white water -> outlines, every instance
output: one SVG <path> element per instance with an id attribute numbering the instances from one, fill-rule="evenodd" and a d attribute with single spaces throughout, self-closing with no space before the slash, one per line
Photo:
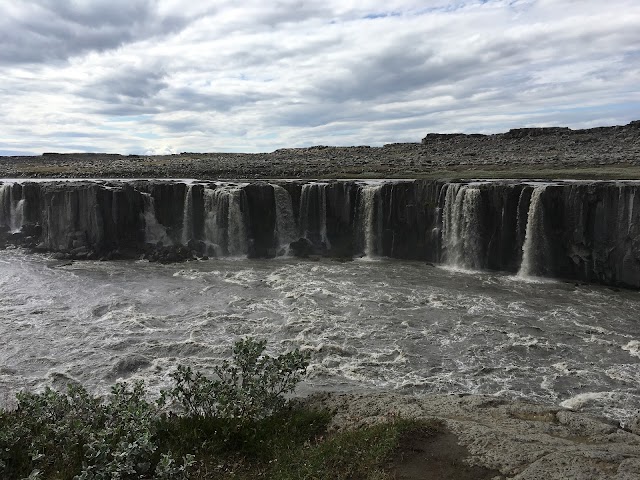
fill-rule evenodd
<path id="1" fill-rule="evenodd" d="M 327 248 L 331 248 L 327 233 L 326 221 L 327 217 L 326 210 L 326 191 L 327 183 L 318 182 L 306 184 L 302 186 L 300 203 L 299 222 L 301 236 L 310 239 L 317 236 L 319 243 L 323 243 Z"/>
<path id="2" fill-rule="evenodd" d="M 185 193 L 183 212 L 182 242 L 183 245 L 187 245 L 189 241 L 193 238 L 193 185 L 188 183 Z"/>
<path id="3" fill-rule="evenodd" d="M 11 231 L 15 233 L 20 231 L 22 226 L 24 222 L 24 210 L 25 200 L 21 199 L 12 206 L 11 219 L 11 226 L 10 224 Z"/>
<path id="4" fill-rule="evenodd" d="M 11 188 L 12 184 L 2 184 L 0 187 L 0 226 L 7 225 L 10 229 L 11 221 Z"/>
<path id="5" fill-rule="evenodd" d="M 279 249 L 284 248 L 286 255 L 290 243 L 296 240 L 296 225 L 291 196 L 287 190 L 281 186 L 273 184 L 275 199 L 276 227 L 277 243 Z"/>
<path id="6" fill-rule="evenodd" d="M 205 241 L 214 247 L 217 255 L 230 255 L 235 256 L 246 255 L 248 249 L 244 213 L 244 191 L 237 185 L 230 185 L 220 184 L 215 189 L 205 188 L 204 192 L 205 200 Z"/>
<path id="7" fill-rule="evenodd" d="M 12 192 L 13 183 L 7 183 L 0 185 L 0 225 L 6 225 L 12 233 L 16 233 L 20 231 L 24 223 L 24 217 L 25 199 L 23 198 L 16 201 L 13 197 L 13 190 Z"/>
<path id="8" fill-rule="evenodd" d="M 518 276 L 524 278 L 528 278 L 536 276 L 539 271 L 544 268 L 544 261 L 545 251 L 547 247 L 544 231 L 544 219 L 541 198 L 547 186 L 535 186 L 532 194 L 528 212 L 525 239 L 522 249 L 523 254 Z"/>
<path id="9" fill-rule="evenodd" d="M 155 209 L 155 201 L 150 193 L 143 193 L 144 207 L 145 231 L 145 242 L 156 244 L 161 241 L 165 246 L 173 243 L 167 233 L 166 228 L 157 221 Z"/>
<path id="10" fill-rule="evenodd" d="M 364 253 L 366 257 L 375 257 L 379 255 L 382 249 L 382 210 L 381 191 L 382 185 L 364 185 L 361 190 L 361 198 L 360 203 L 361 215 L 363 222 L 361 229 L 364 233 Z"/>
<path id="11" fill-rule="evenodd" d="M 480 190 L 472 186 L 460 184 L 448 184 L 446 193 L 443 220 L 443 237 L 445 252 L 446 264 L 453 267 L 476 270 L 481 269 L 484 265 L 480 243 L 481 238 L 479 221 L 480 217 Z"/>
<path id="12" fill-rule="evenodd" d="M 249 335 L 265 339 L 274 353 L 298 347 L 312 352 L 312 362 L 301 392 L 319 390 L 358 391 L 383 388 L 408 393 L 483 393 L 557 404 L 565 402 L 581 410 L 618 419 L 630 418 L 640 407 L 640 364 L 637 313 L 640 308 L 640 293 L 595 286 L 576 287 L 562 282 L 535 284 L 500 274 L 458 272 L 429 267 L 420 262 L 381 259 L 375 262 L 222 259 L 167 265 L 137 261 L 100 262 L 88 261 L 60 264 L 40 255 L 25 255 L 16 250 L 0 251 L 0 388 L 0 400 L 6 400 L 22 388 L 37 389 L 76 380 L 99 392 L 107 392 L 116 379 L 143 379 L 154 389 L 167 386 L 170 374 L 180 362 L 208 372 L 220 359 L 227 358 L 234 340 Z"/>

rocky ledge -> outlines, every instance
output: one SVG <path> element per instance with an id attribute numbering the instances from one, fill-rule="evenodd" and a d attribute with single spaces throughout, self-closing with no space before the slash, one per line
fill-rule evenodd
<path id="1" fill-rule="evenodd" d="M 477 177 L 490 178 L 503 170 L 513 177 L 527 177 L 618 178 L 640 178 L 640 120 L 627 125 L 575 130 L 557 127 L 545 128 L 519 128 L 498 134 L 427 134 L 421 143 L 394 143 L 378 147 L 361 146 L 347 147 L 320 146 L 282 149 L 269 153 L 248 154 L 240 153 L 189 153 L 161 156 L 103 154 L 99 153 L 66 154 L 52 153 L 28 157 L 0 157 L 0 177 L 10 178 L 41 177 L 92 178 L 129 178 L 144 177 L 167 178 L 350 178 L 413 178 L 427 176 L 438 178 Z"/>
<path id="2" fill-rule="evenodd" d="M 462 395 L 439 395 L 409 396 L 389 393 L 381 394 L 321 394 L 313 395 L 305 400 L 309 406 L 328 409 L 334 414 L 331 428 L 338 430 L 356 428 L 401 417 L 441 421 L 450 435 L 455 436 L 454 441 L 449 443 L 465 464 L 486 474 L 467 478 L 477 478 L 527 480 L 630 480 L 640 478 L 640 429 L 636 420 L 627 430 L 608 420 L 593 418 L 571 410 L 490 396 Z M 416 461 L 425 467 L 438 463 L 438 456 L 453 460 L 452 453 L 437 448 L 437 438 L 432 445 L 415 446 Z"/>

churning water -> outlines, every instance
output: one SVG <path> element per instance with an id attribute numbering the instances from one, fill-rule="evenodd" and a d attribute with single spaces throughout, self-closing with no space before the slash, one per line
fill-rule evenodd
<path id="1" fill-rule="evenodd" d="M 330 260 L 306 261 L 287 258 L 272 260 L 223 259 L 168 265 L 140 261 L 59 263 L 40 255 L 27 255 L 17 250 L 0 251 L 0 399 L 9 400 L 15 391 L 78 381 L 101 393 L 118 379 L 143 378 L 153 389 L 168 385 L 168 374 L 181 362 L 206 371 L 219 359 L 229 356 L 232 343 L 246 334 L 266 339 L 275 352 L 298 347 L 312 351 L 312 366 L 302 391 L 323 389 L 348 391 L 382 388 L 421 393 L 450 392 L 495 394 L 556 403 L 622 420 L 627 419 L 640 407 L 640 340 L 638 333 L 640 293 L 551 281 L 537 283 L 498 273 L 468 273 L 428 266 L 421 262 L 387 260 L 339 262 Z"/>

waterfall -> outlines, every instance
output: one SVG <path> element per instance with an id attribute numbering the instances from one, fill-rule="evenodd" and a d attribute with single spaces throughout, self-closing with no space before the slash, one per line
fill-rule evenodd
<path id="1" fill-rule="evenodd" d="M 230 255 L 246 255 L 248 250 L 247 245 L 247 238 L 243 208 L 243 204 L 245 201 L 245 193 L 241 188 L 236 188 L 231 190 L 230 194 L 228 212 L 228 240 L 227 249 Z"/>
<path id="2" fill-rule="evenodd" d="M 547 186 L 536 186 L 533 191 L 530 202 L 528 212 L 525 239 L 522 249 L 523 254 L 518 276 L 524 278 L 534 276 L 544 269 L 544 258 L 547 247 L 547 243 L 544 230 L 544 213 L 541 198 Z"/>
<path id="3" fill-rule="evenodd" d="M 24 224 L 25 204 L 24 193 L 22 192 L 22 198 L 18 199 L 14 199 L 14 184 L 9 183 L 0 186 L 0 226 L 4 225 L 13 233 L 19 232 Z"/>
<path id="4" fill-rule="evenodd" d="M 5 226 L 11 228 L 11 190 L 12 184 L 2 184 L 0 187 L 0 226 Z"/>
<path id="5" fill-rule="evenodd" d="M 157 221 L 155 210 L 155 201 L 151 194 L 142 192 L 142 195 L 144 203 L 145 238 L 145 242 L 156 244 L 161 241 L 163 245 L 169 245 L 173 243 L 169 237 L 164 226 Z"/>
<path id="6" fill-rule="evenodd" d="M 227 215 L 223 210 L 223 203 L 219 200 L 220 194 L 220 190 L 204 188 L 204 209 L 205 213 L 204 228 L 205 241 L 214 247 L 217 256 L 223 254 L 222 248 L 225 244 L 224 233 L 224 225 L 221 219 Z"/>
<path id="7" fill-rule="evenodd" d="M 482 242 L 480 227 L 480 218 L 481 194 L 480 189 L 468 185 L 454 184 L 448 184 L 444 205 L 443 226 L 443 241 L 446 252 L 446 263 L 452 266 L 464 268 L 478 269 L 484 266 L 482 259 Z"/>
<path id="8" fill-rule="evenodd" d="M 221 185 L 214 189 L 205 188 L 204 193 L 205 200 L 204 204 L 205 212 L 205 241 L 213 247 L 218 255 L 245 255 L 248 251 L 244 212 L 245 194 L 241 187 L 234 185 Z"/>
<path id="9" fill-rule="evenodd" d="M 524 244 L 523 235 L 523 228 L 526 228 L 526 219 L 523 221 L 524 214 L 523 214 L 525 207 L 525 203 L 528 199 L 530 203 L 530 198 L 527 198 L 528 194 L 526 187 L 521 189 L 519 197 L 517 207 L 516 232 L 516 239 L 519 245 Z"/>
<path id="10" fill-rule="evenodd" d="M 306 238 L 317 245 L 323 245 L 328 249 L 330 245 L 327 235 L 327 228 L 326 223 L 327 219 L 326 206 L 326 191 L 327 183 L 310 183 L 302 186 L 300 203 L 299 222 L 301 236 Z"/>
<path id="11" fill-rule="evenodd" d="M 288 249 L 288 245 L 296 239 L 296 230 L 295 219 L 291 197 L 288 191 L 284 188 L 278 185 L 271 185 L 274 189 L 276 213 L 276 227 L 277 243 L 278 247 Z"/>
<path id="12" fill-rule="evenodd" d="M 183 216 L 182 239 L 182 244 L 187 245 L 189 241 L 193 238 L 193 197 L 192 193 L 193 185 L 189 184 L 186 189 L 184 201 Z"/>
<path id="13" fill-rule="evenodd" d="M 19 232 L 24 222 L 24 213 L 25 199 L 21 199 L 11 207 L 11 217 L 10 228 L 12 232 Z"/>
<path id="14" fill-rule="evenodd" d="M 628 196 L 628 210 L 627 229 L 627 233 L 630 234 L 632 230 L 634 223 L 633 221 L 634 209 L 635 191 L 631 191 Z"/>
<path id="15" fill-rule="evenodd" d="M 364 254 L 368 257 L 373 257 L 381 254 L 382 232 L 382 216 L 381 185 L 367 185 L 361 188 L 360 207 L 362 222 L 362 230 L 364 234 Z"/>

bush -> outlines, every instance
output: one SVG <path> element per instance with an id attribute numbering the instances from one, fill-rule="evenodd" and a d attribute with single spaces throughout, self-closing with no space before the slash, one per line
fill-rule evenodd
<path id="1" fill-rule="evenodd" d="M 249 339 L 238 341 L 234 346 L 232 363 L 225 361 L 214 369 L 215 379 L 210 379 L 198 372 L 194 372 L 188 367 L 179 366 L 172 376 L 176 386 L 169 392 L 171 397 L 180 403 L 188 414 L 203 417 L 211 417 L 234 418 L 248 420 L 256 420 L 272 414 L 283 407 L 285 403 L 284 395 L 293 391 L 305 373 L 309 363 L 307 355 L 297 350 L 275 357 L 265 355 L 266 342 Z"/>
<path id="2" fill-rule="evenodd" d="M 115 385 L 106 401 L 91 395 L 82 386 L 70 385 L 66 393 L 60 393 L 48 388 L 41 394 L 21 393 L 17 395 L 18 405 L 15 412 L 3 412 L 0 422 L 0 446 L 2 450 L 0 469 L 5 478 L 18 478 L 28 475 L 30 479 L 49 478 L 73 478 L 79 480 L 97 480 L 139 478 L 149 478 L 158 464 L 163 472 L 172 467 L 175 474 L 189 462 L 185 461 L 180 465 L 167 454 L 161 456 L 155 441 L 158 421 L 161 417 L 160 406 L 147 401 L 143 382 L 136 382 L 132 386 L 122 382 Z"/>
<path id="3" fill-rule="evenodd" d="M 213 421 L 230 420 L 236 432 L 236 438 L 255 439 L 258 428 L 248 428 L 248 423 L 271 416 L 285 405 L 284 394 L 292 392 L 306 370 L 309 358 L 297 350 L 277 357 L 264 355 L 266 342 L 249 339 L 235 343 L 232 362 L 225 362 L 214 368 L 216 378 L 211 380 L 187 367 L 179 366 L 173 377 L 176 385 L 153 402 L 149 401 L 143 382 L 115 384 L 106 400 L 92 395 L 81 386 L 70 385 L 64 394 L 48 388 L 41 394 L 19 393 L 16 411 L 0 411 L 0 478 L 100 480 L 123 479 L 186 479 L 195 462 L 192 452 L 198 445 L 187 445 L 186 451 L 180 443 L 194 437 L 182 427 L 204 417 Z M 186 417 L 166 412 L 166 397 L 177 400 L 184 408 Z M 176 459 L 169 447 L 178 447 L 182 456 Z"/>

